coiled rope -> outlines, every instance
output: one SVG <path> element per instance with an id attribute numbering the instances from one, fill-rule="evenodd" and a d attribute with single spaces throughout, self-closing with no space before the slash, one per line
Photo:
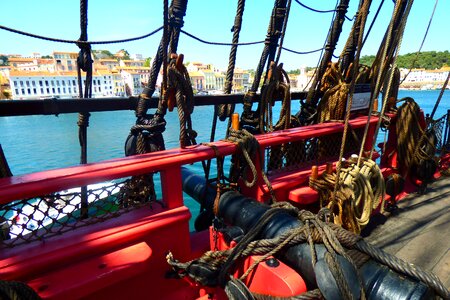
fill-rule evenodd
<path id="1" fill-rule="evenodd" d="M 348 165 L 341 169 L 340 174 L 341 187 L 343 190 L 335 200 L 332 196 L 336 180 L 336 173 L 329 174 L 325 172 L 322 176 L 316 179 L 310 176 L 309 186 L 319 192 L 320 207 L 328 207 L 334 215 L 333 221 L 344 228 L 358 234 L 368 223 L 373 210 L 377 207 L 381 200 L 381 211 L 383 211 L 384 204 L 385 186 L 384 179 L 380 169 L 374 161 L 367 159 L 361 160 L 361 165 L 357 165 L 356 159 L 351 159 Z"/>
<path id="2" fill-rule="evenodd" d="M 419 119 L 420 113 L 420 108 L 412 98 L 408 97 L 401 100 L 406 102 L 398 108 L 396 127 L 397 139 L 398 159 L 400 172 L 404 177 L 417 174 L 417 170 L 422 162 L 429 161 L 434 159 L 434 154 L 436 150 L 436 146 L 433 140 L 421 126 Z"/>

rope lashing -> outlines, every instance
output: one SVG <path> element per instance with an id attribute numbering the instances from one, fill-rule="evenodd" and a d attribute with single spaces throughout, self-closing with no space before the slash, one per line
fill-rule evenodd
<path id="1" fill-rule="evenodd" d="M 344 80 L 337 63 L 330 63 L 322 78 L 320 90 L 323 94 L 322 98 L 318 105 L 317 110 L 318 114 L 317 119 L 318 123 L 321 123 L 332 120 L 342 120 L 344 119 L 349 91 L 349 85 Z"/>
<path id="2" fill-rule="evenodd" d="M 78 80 L 79 98 L 92 98 L 92 74 L 93 70 L 92 66 L 93 60 L 92 61 L 91 45 L 84 43 L 77 43 L 80 50 L 77 60 L 77 70 Z M 80 163 L 85 165 L 87 162 L 87 128 L 89 125 L 89 121 L 90 113 L 86 112 L 78 113 L 79 139 L 81 148 Z M 87 41 L 88 37 L 87 29 L 88 21 L 88 0 L 80 0 L 80 27 L 81 31 L 79 41 Z M 88 209 L 87 186 L 83 186 L 81 189 L 81 201 L 80 199 L 81 206 L 80 211 L 81 209 L 80 218 L 88 218 Z M 84 83 L 84 95 L 83 92 L 83 82 L 81 74 L 81 71 L 86 72 L 86 77 Z"/>
<path id="3" fill-rule="evenodd" d="M 260 109 L 260 104 L 256 110 L 257 111 L 252 111 L 252 103 L 258 89 L 264 69 L 267 63 L 265 82 L 267 80 L 268 72 L 270 68 L 270 62 L 275 61 L 275 57 L 279 39 L 282 34 L 286 16 L 286 10 L 287 0 L 276 0 L 272 12 L 269 24 L 265 41 L 265 45 L 260 60 L 256 69 L 253 83 L 249 91 L 245 95 L 243 101 L 244 105 L 241 117 L 241 122 L 244 126 L 248 126 L 256 128 L 259 121 L 257 117 Z M 258 132 L 254 128 L 253 133 Z"/>
<path id="4" fill-rule="evenodd" d="M 388 267 L 415 280 L 423 282 L 445 299 L 449 299 L 449 292 L 436 276 L 427 272 L 416 266 L 407 263 L 372 246 L 364 241 L 360 236 L 350 232 L 334 224 L 325 222 L 320 216 L 304 210 L 299 210 L 287 203 L 276 203 L 263 214 L 258 223 L 249 230 L 234 248 L 218 251 L 208 251 L 199 258 L 183 263 L 175 259 L 171 252 L 166 257 L 168 263 L 179 277 L 187 276 L 200 285 L 211 286 L 221 286 L 226 288 L 232 273 L 236 264 L 244 258 L 251 255 L 259 255 L 264 256 L 250 266 L 238 280 L 243 281 L 259 263 L 271 256 L 276 256 L 287 248 L 301 244 L 306 244 L 310 246 L 311 256 L 313 267 L 317 262 L 315 244 L 323 244 L 326 250 L 324 259 L 331 271 L 333 276 L 338 283 L 339 290 L 344 299 L 353 299 L 342 270 L 336 262 L 337 255 L 344 256 L 356 270 L 367 262 L 371 258 Z M 269 239 L 256 239 L 264 227 L 271 221 L 273 217 L 282 212 L 297 217 L 303 225 L 283 232 L 279 236 Z M 359 299 L 365 299 L 366 295 L 362 287 L 360 276 L 357 277 L 361 287 Z M 257 299 L 274 299 L 267 295 L 252 294 Z M 298 295 L 294 299 L 311 299 L 302 296 Z M 314 290 L 315 295 L 321 297 L 320 291 Z"/>
<path id="5" fill-rule="evenodd" d="M 168 9 L 168 15 L 164 14 L 165 23 L 169 25 L 166 29 L 166 34 L 163 34 L 151 67 L 148 83 L 141 94 L 136 111 L 136 116 L 139 117 L 146 113 L 146 109 L 145 102 L 151 99 L 152 96 L 155 91 L 158 75 L 163 64 L 163 60 L 164 52 L 169 51 L 169 53 L 176 53 L 181 29 L 184 24 L 183 17 L 185 16 L 187 7 L 188 0 L 172 0 L 170 7 Z M 164 101 L 164 99 L 160 99 L 158 107 L 157 114 L 165 114 Z M 161 92 L 161 98 L 163 95 Z"/>
<path id="6" fill-rule="evenodd" d="M 231 29 L 233 33 L 232 44 L 233 44 L 230 50 L 229 60 L 224 87 L 224 94 L 231 94 L 232 89 L 234 72 L 237 53 L 239 38 L 240 31 L 242 26 L 243 15 L 245 6 L 245 0 L 239 0 L 238 2 L 236 14 L 233 27 Z M 230 117 L 234 111 L 234 104 L 219 104 L 217 110 L 217 115 L 221 121 L 223 121 Z"/>
<path id="7" fill-rule="evenodd" d="M 196 141 L 197 133 L 192 127 L 191 115 L 194 109 L 194 102 L 193 91 L 189 75 L 187 70 L 183 63 L 183 55 L 171 54 L 171 60 L 168 67 L 168 88 L 167 93 L 168 97 L 167 104 L 170 112 L 173 108 L 176 102 L 180 125 L 180 147 L 184 148 L 191 145 L 196 145 Z"/>
<path id="8" fill-rule="evenodd" d="M 231 142 L 237 144 L 239 149 L 242 157 L 238 158 L 243 161 L 240 163 L 241 169 L 239 170 L 232 170 L 229 172 L 235 174 L 235 177 L 238 178 L 242 177 L 244 182 L 245 186 L 249 187 L 253 187 L 256 183 L 258 178 L 258 174 L 255 165 L 252 160 L 252 157 L 259 156 L 259 165 L 262 166 L 262 155 L 259 143 L 256 139 L 251 133 L 244 129 L 240 130 L 235 130 L 231 128 L 229 132 L 230 133 L 226 140 Z M 270 193 L 273 202 L 277 202 L 276 197 L 270 182 L 267 177 L 264 171 L 260 167 L 261 171 L 261 175 Z M 252 178 L 250 182 L 247 178 L 250 171 Z M 237 172 L 240 175 L 236 175 Z"/>
<path id="9" fill-rule="evenodd" d="M 311 247 L 314 264 L 316 260 L 314 246 L 315 243 L 323 243 L 328 251 L 329 257 L 325 260 L 334 271 L 334 275 L 339 283 L 341 294 L 346 295 L 345 299 L 351 299 L 348 284 L 345 280 L 341 270 L 338 266 L 335 260 L 337 254 L 344 256 L 351 262 L 352 260 L 341 245 L 354 244 L 361 238 L 351 235 L 350 233 L 343 237 L 336 236 L 336 231 L 342 235 L 342 231 L 338 231 L 334 228 L 330 227 L 316 216 L 309 212 L 304 210 L 300 211 L 286 203 L 277 203 L 272 206 L 272 208 L 265 212 L 255 227 L 244 236 L 235 248 L 219 251 L 208 251 L 202 257 L 185 263 L 181 263 L 174 259 L 173 255 L 169 253 L 166 260 L 180 277 L 188 276 L 197 282 L 203 285 L 214 286 L 221 285 L 225 287 L 230 278 L 227 274 L 240 258 L 244 258 L 250 255 L 262 255 L 262 257 L 249 267 L 239 280 L 244 280 L 259 263 L 287 248 L 288 247 L 302 243 L 308 243 Z M 272 218 L 275 215 L 281 211 L 285 211 L 292 215 L 297 216 L 304 224 L 304 226 L 286 231 L 281 235 L 273 239 L 255 240 L 258 234 Z M 361 290 L 362 296 L 365 292 Z M 318 291 L 315 291 L 316 296 Z M 301 295 L 298 295 L 302 300 Z"/>
<path id="10" fill-rule="evenodd" d="M 259 116 L 259 124 L 258 128 L 261 133 L 270 132 L 277 130 L 286 129 L 290 128 L 290 101 L 291 103 L 290 94 L 290 82 L 286 72 L 283 69 L 283 63 L 277 66 L 272 62 L 269 70 L 268 83 L 263 89 L 261 97 Z M 275 99 L 281 96 L 282 100 L 282 104 L 278 121 L 275 126 L 273 125 L 272 114 L 272 109 Z"/>

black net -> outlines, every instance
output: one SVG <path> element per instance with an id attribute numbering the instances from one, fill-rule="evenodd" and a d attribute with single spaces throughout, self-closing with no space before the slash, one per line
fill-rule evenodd
<path id="1" fill-rule="evenodd" d="M 338 159 L 342 140 L 342 133 L 332 133 L 334 134 L 324 135 L 320 137 L 311 138 L 290 143 L 270 147 L 266 148 L 266 170 L 271 174 L 275 174 L 278 172 L 287 171 L 311 165 L 311 163 L 318 164 L 335 161 Z M 350 128 L 345 145 L 344 152 L 345 157 L 351 154 L 358 154 L 361 144 L 362 135 L 364 129 L 358 129 L 354 130 Z"/>
<path id="2" fill-rule="evenodd" d="M 119 216 L 125 212 L 146 206 L 150 206 L 157 198 L 153 188 L 153 174 L 149 174 L 113 182 L 105 182 L 87 186 L 87 215 L 83 213 L 81 208 L 82 188 L 74 188 L 30 199 L 19 200 L 0 206 L 0 224 L 1 228 L 0 237 L 3 246 L 11 247 L 61 234 L 74 229 L 103 221 Z"/>
<path id="3" fill-rule="evenodd" d="M 436 145 L 436 150 L 439 152 L 443 150 L 443 146 L 447 143 L 445 133 L 446 133 L 448 116 L 446 115 L 445 115 L 439 118 L 440 119 L 430 121 L 428 130 L 431 134 L 434 139 L 435 137 Z"/>

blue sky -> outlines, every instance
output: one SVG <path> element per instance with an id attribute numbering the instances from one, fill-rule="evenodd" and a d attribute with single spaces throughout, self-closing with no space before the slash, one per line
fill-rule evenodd
<path id="1" fill-rule="evenodd" d="M 118 39 L 142 35 L 162 25 L 162 0 L 133 0 L 125 1 L 111 0 L 107 1 L 91 0 L 89 4 L 89 21 L 88 28 L 89 40 L 99 40 Z M 42 35 L 66 39 L 77 39 L 80 33 L 79 16 L 79 0 L 16 0 L 2 2 L 1 25 Z M 234 19 L 237 1 L 223 0 L 189 0 L 184 30 L 209 41 L 230 42 L 232 37 L 231 29 Z M 332 18 L 332 14 L 320 14 L 308 11 L 293 1 L 284 46 L 299 51 L 306 51 L 322 47 Z M 53 50 L 68 51 L 78 51 L 77 46 L 70 44 L 61 44 L 33 39 L 0 30 L 0 53 L 29 55 L 33 52 L 49 55 Z M 247 0 L 244 14 L 240 42 L 264 40 L 274 0 Z M 415 0 L 400 53 L 416 52 L 419 47 L 435 2 L 434 0 Z M 182 34 L 179 45 L 179 52 L 185 54 L 185 61 L 201 61 L 205 63 L 212 63 L 221 68 L 225 69 L 228 63 L 229 47 L 204 45 Z M 440 0 L 423 51 L 432 50 L 441 51 L 450 50 L 449 28 L 450 0 Z M 362 54 L 375 54 L 388 24 L 393 8 L 393 0 L 386 0 L 382 10 Z M 94 49 L 107 49 L 113 52 L 125 47 L 130 53 L 139 53 L 153 58 L 162 33 L 157 34 L 144 40 L 129 43 L 95 46 Z M 245 69 L 256 68 L 263 45 L 244 46 L 238 49 L 237 65 Z M 299 68 L 301 66 L 316 66 L 319 54 L 299 55 L 283 52 L 281 59 L 287 70 Z M 325 10 L 334 8 L 336 1 L 312 0 L 300 0 L 305 4 L 315 8 Z M 335 54 L 339 54 L 352 24 L 346 20 L 340 42 Z M 352 0 L 347 16 L 353 16 L 359 1 Z M 373 0 L 371 11 L 370 22 L 381 0 Z"/>

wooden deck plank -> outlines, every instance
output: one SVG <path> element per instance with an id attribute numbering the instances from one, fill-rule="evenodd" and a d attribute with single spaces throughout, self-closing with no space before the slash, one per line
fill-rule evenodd
<path id="1" fill-rule="evenodd" d="M 369 242 L 385 251 L 434 273 L 440 278 L 447 288 L 450 288 L 450 185 L 450 178 L 443 178 L 430 185 L 425 195 L 412 194 L 407 197 L 399 203 L 399 208 L 396 212 L 375 216 L 373 221 L 363 233 L 368 235 L 365 239 Z"/>

